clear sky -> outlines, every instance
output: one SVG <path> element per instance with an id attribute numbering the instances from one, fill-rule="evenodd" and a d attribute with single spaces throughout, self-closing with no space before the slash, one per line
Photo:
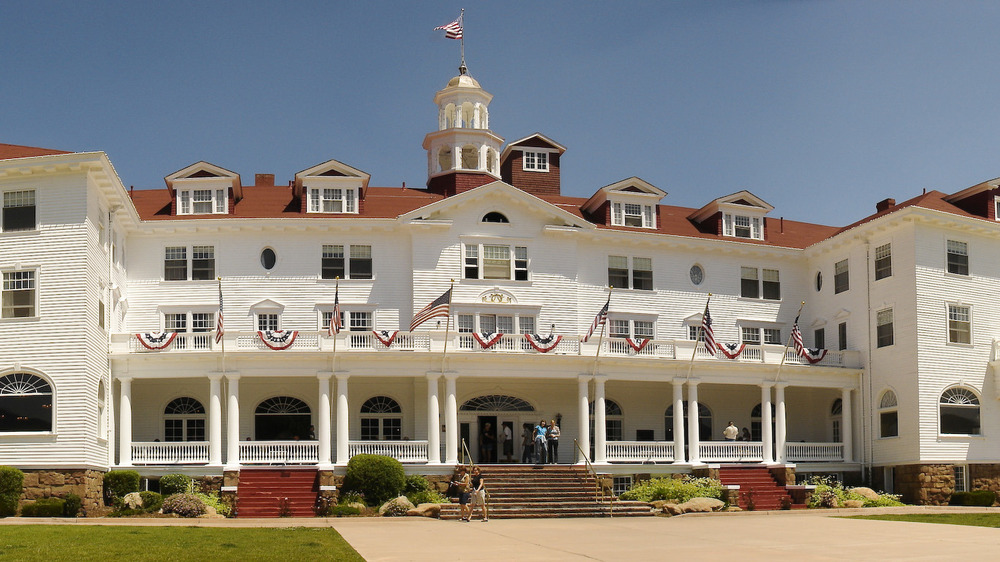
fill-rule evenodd
<path id="1" fill-rule="evenodd" d="M 667 191 L 666 204 L 698 207 L 717 197 L 747 188 L 776 207 L 773 216 L 841 226 L 873 212 L 876 201 L 890 196 L 903 201 L 927 188 L 953 192 L 1000 175 L 1000 47 L 1000 2 L 832 1 L 519 2 L 342 2 L 166 1 L 55 2 L 40 0 L 0 2 L 0 142 L 62 149 L 107 151 L 126 186 L 164 188 L 163 177 L 201 159 L 237 172 L 251 185 L 254 173 L 274 173 L 284 183 L 296 172 L 333 158 L 372 174 L 371 185 L 423 187 L 427 177 L 422 137 L 437 126 L 433 96 L 458 71 L 458 43 L 431 29 L 452 20 L 466 7 L 466 57 L 470 72 L 492 95 L 491 128 L 509 141 L 538 131 L 568 147 L 562 163 L 563 194 L 588 197 L 601 186 L 635 175 Z"/>

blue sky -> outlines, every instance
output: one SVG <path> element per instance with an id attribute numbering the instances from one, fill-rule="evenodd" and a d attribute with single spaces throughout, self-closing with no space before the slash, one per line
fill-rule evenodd
<path id="1" fill-rule="evenodd" d="M 238 172 L 250 184 L 254 173 L 272 173 L 285 182 L 296 172 L 332 158 L 371 173 L 371 185 L 423 187 L 427 177 L 422 137 L 437 126 L 432 97 L 458 70 L 458 43 L 431 30 L 466 10 L 466 57 L 471 74 L 492 94 L 491 127 L 509 141 L 539 131 L 568 147 L 562 167 L 563 194 L 587 197 L 600 187 L 634 174 L 667 191 L 666 204 L 699 207 L 714 198 L 746 188 L 776 206 L 773 216 L 842 226 L 871 213 L 880 198 L 908 199 L 926 188 L 953 192 L 1000 175 L 1000 71 L 1000 2 L 853 1 L 499 2 L 300 2 L 5 2 L 0 5 L 0 69 L 0 142 L 73 150 L 105 150 L 127 186 L 162 189 L 164 176 L 201 159 Z"/>

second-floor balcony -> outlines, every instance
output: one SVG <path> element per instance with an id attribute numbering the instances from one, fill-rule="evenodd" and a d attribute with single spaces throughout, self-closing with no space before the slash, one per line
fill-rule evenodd
<path id="1" fill-rule="evenodd" d="M 729 358 L 720 350 L 713 356 L 693 340 L 651 340 L 640 345 L 625 338 L 596 337 L 584 342 L 581 336 L 565 335 L 544 344 L 530 340 L 522 334 L 504 334 L 489 341 L 470 333 L 446 333 L 442 331 L 377 333 L 373 332 L 345 331 L 331 338 L 325 331 L 299 331 L 290 345 L 278 353 L 407 353 L 486 354 L 515 355 L 580 356 L 618 358 L 634 358 L 638 361 L 685 360 L 706 361 L 737 363 L 780 364 L 783 356 L 785 365 L 813 365 L 825 367 L 861 368 L 860 352 L 852 350 L 829 350 L 819 361 L 812 363 L 796 353 L 794 349 L 772 344 L 746 344 L 737 358 Z M 156 345 L 148 345 L 133 333 L 112 335 L 111 355 L 220 353 L 224 351 L 228 354 L 273 353 L 273 349 L 255 332 L 227 331 L 221 341 L 216 342 L 214 332 L 178 333 Z"/>

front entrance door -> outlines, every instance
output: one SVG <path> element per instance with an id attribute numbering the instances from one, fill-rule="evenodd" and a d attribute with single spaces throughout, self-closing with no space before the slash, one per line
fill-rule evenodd
<path id="1" fill-rule="evenodd" d="M 497 416 L 481 415 L 477 417 L 479 431 L 478 438 L 479 449 L 478 462 L 481 464 L 489 464 L 497 462 Z"/>

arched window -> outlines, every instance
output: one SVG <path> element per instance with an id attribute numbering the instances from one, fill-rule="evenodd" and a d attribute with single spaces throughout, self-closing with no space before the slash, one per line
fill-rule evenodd
<path id="1" fill-rule="evenodd" d="M 886 390 L 882 395 L 879 405 L 880 433 L 880 437 L 884 438 L 889 437 L 897 437 L 899 434 L 898 422 L 897 399 L 895 393 L 891 390 Z"/>
<path id="2" fill-rule="evenodd" d="M 712 439 L 712 415 L 710 410 L 705 404 L 698 402 L 699 422 L 699 440 L 707 441 Z M 673 417 L 674 410 L 673 403 L 667 407 L 665 414 L 665 438 L 668 442 L 674 440 Z M 684 435 L 686 440 L 689 433 L 688 403 L 684 401 L 683 405 Z"/>
<path id="3" fill-rule="evenodd" d="M 618 403 L 609 399 L 605 399 L 606 441 L 619 441 L 623 440 L 623 413 L 622 409 Z M 591 435 L 594 435 L 594 412 L 595 408 L 593 400 L 589 404 L 590 427 Z"/>
<path id="4" fill-rule="evenodd" d="M 977 435 L 981 433 L 980 416 L 980 400 L 973 390 L 962 387 L 955 387 L 946 390 L 942 393 L 939 406 L 940 412 L 940 434 L 949 434 Z"/>
<path id="5" fill-rule="evenodd" d="M 482 222 L 487 223 L 510 223 L 509 219 L 503 214 L 499 212 L 494 211 L 488 213 L 483 217 Z"/>
<path id="6" fill-rule="evenodd" d="M 445 128 L 453 128 L 457 125 L 455 124 L 456 114 L 456 109 L 454 104 L 447 104 L 444 109 L 445 115 L 445 123 L 444 121 Z"/>
<path id="7" fill-rule="evenodd" d="M 188 397 L 179 397 L 168 403 L 164 410 L 164 441 L 169 442 L 192 441 L 205 441 L 205 408 L 198 400 Z"/>
<path id="8" fill-rule="evenodd" d="M 842 422 L 842 398 L 838 398 L 833 401 L 830 411 L 831 429 L 832 438 L 833 442 L 842 442 L 841 426 Z"/>
<path id="9" fill-rule="evenodd" d="M 461 128 L 474 128 L 474 111 L 475 113 L 474 105 L 470 102 L 466 102 L 461 107 Z"/>
<path id="10" fill-rule="evenodd" d="M 255 438 L 260 441 L 273 440 L 287 440 L 304 439 L 309 437 L 311 424 L 311 410 L 305 402 L 297 398 L 286 396 L 277 396 L 265 400 L 258 404 L 254 416 L 254 424 Z"/>
<path id="11" fill-rule="evenodd" d="M 750 428 L 752 441 L 762 441 L 762 406 L 759 402 L 752 410 L 750 416 L 751 420 L 751 424 Z M 771 416 L 771 432 L 772 438 L 776 434 L 775 429 L 774 408 L 772 403 Z"/>
<path id="12" fill-rule="evenodd" d="M 465 411 L 500 411 L 531 412 L 535 411 L 534 407 L 529 403 L 522 399 L 506 395 L 485 395 L 480 397 L 472 398 L 461 405 L 460 410 Z"/>
<path id="13" fill-rule="evenodd" d="M 0 432 L 52 432 L 52 405 L 53 393 L 50 384 L 40 377 L 29 373 L 13 373 L 0 377 Z"/>
<path id="14" fill-rule="evenodd" d="M 438 157 L 438 161 L 439 171 L 446 171 L 453 168 L 453 164 L 452 149 L 449 147 L 442 147 L 439 152 Z"/>
<path id="15" fill-rule="evenodd" d="M 461 168 L 468 170 L 476 170 L 480 169 L 479 162 L 479 153 L 477 148 L 472 145 L 467 145 L 461 148 Z"/>
<path id="16" fill-rule="evenodd" d="M 365 401 L 361 407 L 361 440 L 402 440 L 401 432 L 402 412 L 400 405 L 396 400 L 386 396 L 374 396 Z"/>

